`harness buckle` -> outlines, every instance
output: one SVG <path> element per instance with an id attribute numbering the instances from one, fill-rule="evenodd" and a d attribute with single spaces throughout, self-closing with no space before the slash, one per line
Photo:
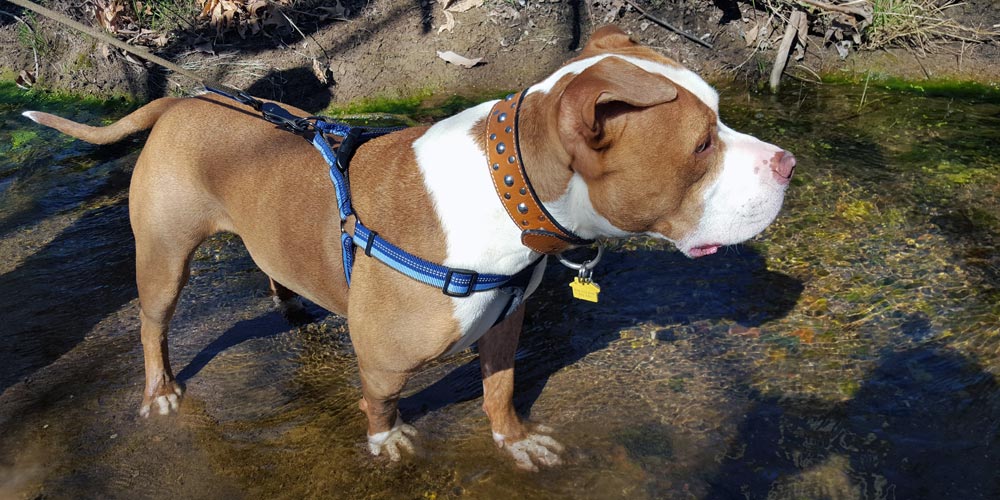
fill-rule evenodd
<path id="1" fill-rule="evenodd" d="M 471 270 L 449 268 L 446 274 L 442 288 L 442 292 L 446 295 L 452 297 L 464 298 L 470 296 L 474 291 L 474 287 L 478 281 L 479 273 Z M 456 274 L 469 276 L 469 282 L 467 288 L 464 292 L 454 292 L 450 291 L 450 286 L 452 282 L 453 278 Z"/>
<path id="2" fill-rule="evenodd" d="M 336 166 L 342 173 L 347 172 L 348 166 L 358 146 L 363 142 L 362 139 L 363 130 L 357 127 L 350 129 L 346 136 L 344 136 L 336 152 Z"/>

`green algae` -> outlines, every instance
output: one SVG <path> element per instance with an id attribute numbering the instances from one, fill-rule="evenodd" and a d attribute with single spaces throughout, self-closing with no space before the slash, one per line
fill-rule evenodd
<path id="1" fill-rule="evenodd" d="M 85 110 L 95 114 L 104 114 L 112 117 L 121 115 L 137 107 L 141 103 L 130 97 L 126 96 L 98 97 L 59 91 L 51 91 L 40 89 L 21 89 L 11 81 L 0 80 L 0 110 L 19 110 L 36 109 L 54 113 L 63 112 L 74 112 L 80 110 Z"/>
<path id="2" fill-rule="evenodd" d="M 867 80 L 869 89 L 877 89 L 915 94 L 930 97 L 937 97 L 986 100 L 995 103 L 1000 101 L 1000 82 L 992 82 L 986 83 L 967 80 L 939 79 L 913 80 L 873 72 L 856 74 L 832 74 L 823 76 L 822 80 L 823 84 L 842 85 L 859 85 L 864 86 Z"/>
<path id="3" fill-rule="evenodd" d="M 501 97 L 507 93 L 487 92 L 472 96 L 453 94 L 444 95 L 440 92 L 432 89 L 425 89 L 408 96 L 398 96 L 390 94 L 365 98 L 345 104 L 334 104 L 323 110 L 320 114 L 336 117 L 382 113 L 403 116 L 415 121 L 424 122 L 430 122 L 440 120 L 484 101 Z"/>

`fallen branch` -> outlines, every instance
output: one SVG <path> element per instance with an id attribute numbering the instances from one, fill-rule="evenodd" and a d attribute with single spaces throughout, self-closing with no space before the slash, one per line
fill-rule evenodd
<path id="1" fill-rule="evenodd" d="M 787 24 L 771 73 L 769 83 L 772 92 L 777 92 L 780 83 L 780 79 L 786 65 L 790 50 L 798 32 L 804 23 L 805 17 L 805 12 L 798 10 L 792 12 Z"/>
<path id="2" fill-rule="evenodd" d="M 678 28 L 663 20 L 648 13 L 642 8 L 636 4 L 633 0 L 626 0 L 624 1 L 635 9 L 644 17 L 660 25 L 665 28 L 707 48 L 711 49 L 713 48 L 712 44 L 701 39 Z"/>

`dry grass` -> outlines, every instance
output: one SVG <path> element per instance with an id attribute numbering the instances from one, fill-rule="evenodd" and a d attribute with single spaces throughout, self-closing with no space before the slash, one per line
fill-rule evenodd
<path id="1" fill-rule="evenodd" d="M 850 40 L 857 46 L 870 49 L 877 49 L 894 46 L 911 47 L 927 49 L 936 42 L 946 40 L 959 40 L 969 42 L 981 42 L 1000 37 L 1000 32 L 990 26 L 968 26 L 956 20 L 951 11 L 964 4 L 957 0 L 766 0 L 766 8 L 787 20 L 790 12 L 803 9 L 809 14 L 812 31 L 824 33 L 827 42 Z"/>
<path id="2" fill-rule="evenodd" d="M 963 25 L 950 16 L 948 11 L 962 4 L 952 0 L 941 1 L 927 0 L 870 0 L 872 11 L 871 23 L 864 32 L 866 45 L 871 48 L 877 48 L 897 45 L 925 48 L 938 40 L 959 40 L 971 42 L 978 42 L 997 37 L 998 33 L 990 29 Z"/>

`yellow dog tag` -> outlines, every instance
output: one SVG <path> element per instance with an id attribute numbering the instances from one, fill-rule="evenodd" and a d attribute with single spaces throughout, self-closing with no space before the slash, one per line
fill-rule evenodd
<path id="1" fill-rule="evenodd" d="M 569 285 L 572 290 L 574 298 L 597 303 L 598 301 L 598 295 L 600 292 L 600 286 L 591 281 L 585 281 L 579 277 L 575 277 L 573 282 Z"/>

